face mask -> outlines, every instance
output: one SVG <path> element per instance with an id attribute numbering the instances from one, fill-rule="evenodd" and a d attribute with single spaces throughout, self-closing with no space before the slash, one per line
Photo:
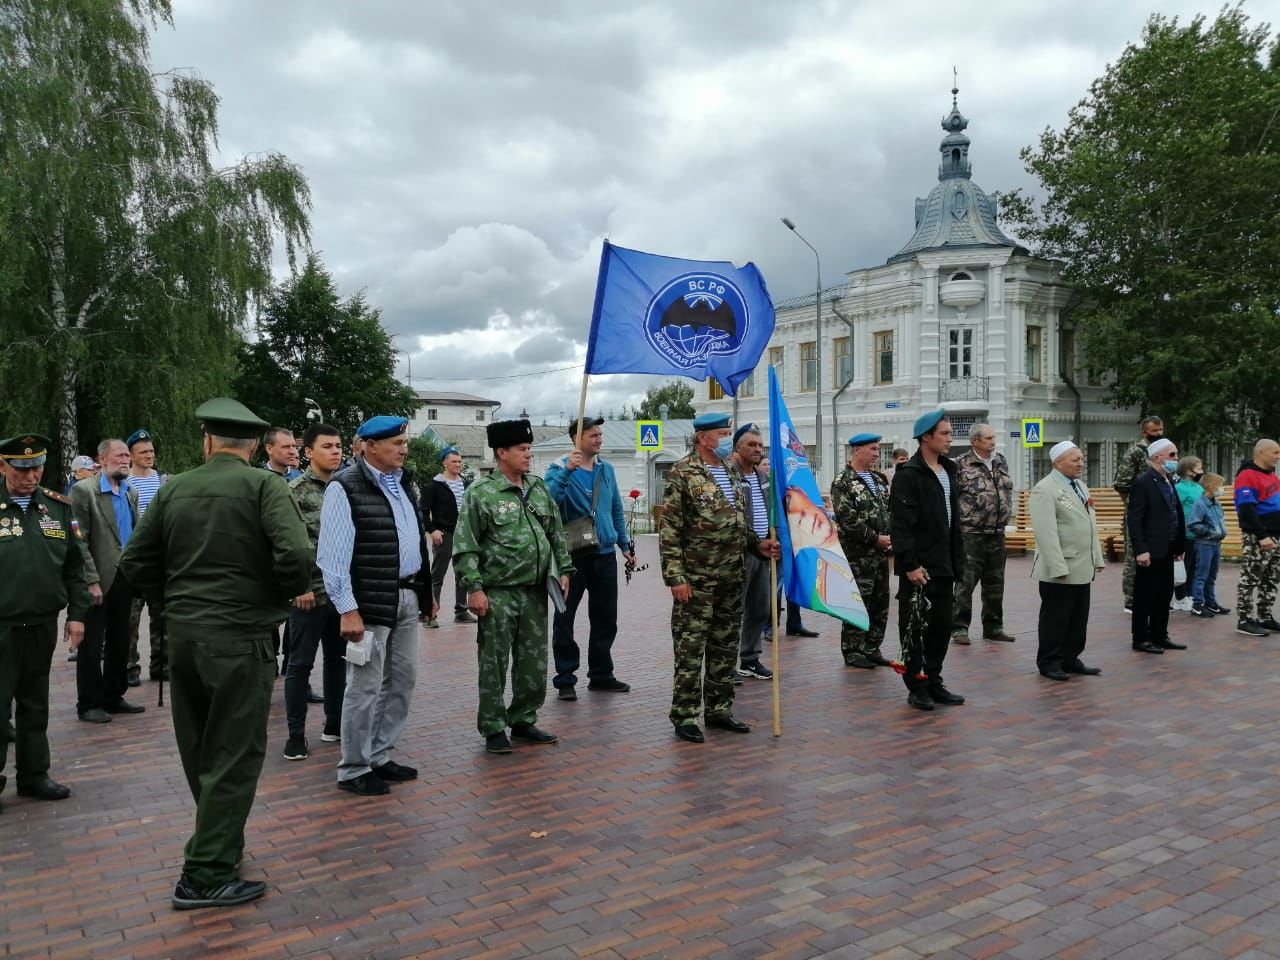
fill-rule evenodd
<path id="1" fill-rule="evenodd" d="M 728 458 L 733 452 L 732 438 L 727 436 L 720 439 L 715 448 L 714 452 L 719 459 L 724 460 Z"/>
<path id="2" fill-rule="evenodd" d="M 1168 474 L 1172 474 L 1176 473 L 1178 466 L 1178 460 L 1167 460 L 1163 462 L 1163 467 Z"/>

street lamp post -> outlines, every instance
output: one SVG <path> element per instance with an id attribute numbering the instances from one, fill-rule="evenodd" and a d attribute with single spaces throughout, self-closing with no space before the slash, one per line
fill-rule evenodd
<path id="1" fill-rule="evenodd" d="M 822 289 L 820 257 L 817 250 L 796 228 L 795 224 L 789 218 L 783 217 L 781 222 L 802 241 L 814 253 L 816 266 L 816 279 L 815 302 L 816 313 L 815 330 L 815 393 L 816 397 L 815 414 L 815 438 L 813 470 L 816 478 L 820 472 L 823 455 L 822 424 L 822 313 Z"/>
<path id="2" fill-rule="evenodd" d="M 304 401 L 308 406 L 307 417 L 308 421 L 313 419 L 317 422 L 324 422 L 324 417 L 322 409 L 316 401 L 310 398 L 303 397 Z"/>

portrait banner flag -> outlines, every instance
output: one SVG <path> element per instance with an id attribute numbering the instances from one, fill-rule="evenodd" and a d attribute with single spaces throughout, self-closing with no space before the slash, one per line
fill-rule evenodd
<path id="1" fill-rule="evenodd" d="M 738 268 L 731 263 L 684 260 L 617 247 L 604 241 L 588 344 L 585 374 L 637 373 L 681 376 L 699 380 L 714 377 L 731 397 L 756 367 L 774 329 L 775 312 L 763 277 L 752 262 Z"/>
<path id="2" fill-rule="evenodd" d="M 827 511 L 800 439 L 785 406 L 774 369 L 769 367 L 770 460 L 772 479 L 773 514 L 777 519 L 777 535 L 781 544 L 783 591 L 789 602 L 835 617 L 859 629 L 868 630 L 869 618 L 850 565 L 839 542 L 835 523 Z"/>

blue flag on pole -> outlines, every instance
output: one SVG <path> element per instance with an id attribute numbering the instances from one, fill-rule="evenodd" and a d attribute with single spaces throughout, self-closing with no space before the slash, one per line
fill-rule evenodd
<path id="1" fill-rule="evenodd" d="M 830 615 L 863 630 L 869 629 L 869 619 L 850 565 L 839 543 L 836 526 L 826 509 L 801 441 L 784 404 L 774 368 L 769 367 L 770 458 L 772 481 L 773 514 L 777 518 L 777 534 L 781 544 L 783 588 L 789 602 Z"/>
<path id="2" fill-rule="evenodd" d="M 755 368 L 774 330 L 775 312 L 762 275 L 752 262 L 738 269 L 732 263 L 683 260 L 616 247 L 604 241 L 584 372 L 669 374 L 703 380 L 712 375 L 730 396 Z"/>

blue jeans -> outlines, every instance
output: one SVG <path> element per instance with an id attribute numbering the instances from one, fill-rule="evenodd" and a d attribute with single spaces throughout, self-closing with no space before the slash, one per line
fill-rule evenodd
<path id="1" fill-rule="evenodd" d="M 1194 541 L 1195 569 L 1191 595 L 1194 603 L 1201 605 L 1217 606 L 1215 590 L 1216 580 L 1221 554 L 1221 543 L 1217 541 Z"/>

